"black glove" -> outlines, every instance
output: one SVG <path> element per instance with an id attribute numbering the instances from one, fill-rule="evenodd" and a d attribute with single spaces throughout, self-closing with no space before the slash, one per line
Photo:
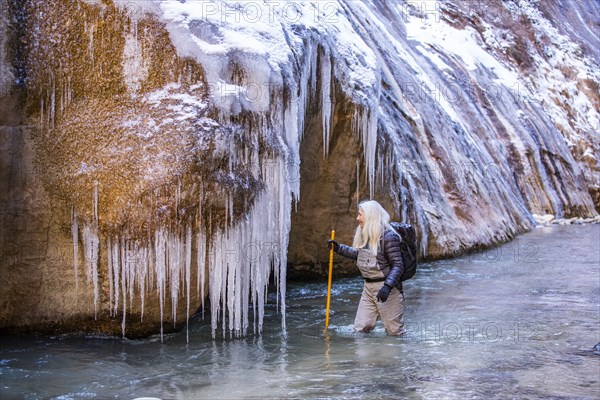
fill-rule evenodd
<path id="1" fill-rule="evenodd" d="M 339 244 L 334 240 L 328 240 L 328 248 L 330 249 L 334 248 L 332 249 L 337 253 L 339 249 Z"/>
<path id="2" fill-rule="evenodd" d="M 392 289 L 391 287 L 385 284 L 384 284 L 382 288 L 378 291 L 377 297 L 376 297 L 378 302 L 379 301 L 383 303 L 386 302 Z"/>

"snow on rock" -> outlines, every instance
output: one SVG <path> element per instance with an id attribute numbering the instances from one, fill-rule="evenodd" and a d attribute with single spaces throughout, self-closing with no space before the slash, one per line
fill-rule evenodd
<path id="1" fill-rule="evenodd" d="M 533 215 L 533 216 L 537 224 L 540 225 L 546 224 L 550 223 L 555 220 L 555 216 L 551 214 L 540 215 L 534 214 Z"/>

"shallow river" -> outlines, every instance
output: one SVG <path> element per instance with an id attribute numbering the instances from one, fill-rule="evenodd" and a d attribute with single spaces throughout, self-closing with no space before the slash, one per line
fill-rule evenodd
<path id="1" fill-rule="evenodd" d="M 600 340 L 600 224 L 579 226 L 539 228 L 495 249 L 455 259 L 421 264 L 416 277 L 405 283 L 407 333 L 402 337 L 386 337 L 381 324 L 371 334 L 353 334 L 352 323 L 362 284 L 360 278 L 333 280 L 330 330 L 324 335 L 326 283 L 288 284 L 287 311 L 287 338 L 281 332 L 280 317 L 274 313 L 274 304 L 266 309 L 264 334 L 240 339 L 211 339 L 209 316 L 203 321 L 198 316 L 190 323 L 189 344 L 184 331 L 167 337 L 162 345 L 158 337 L 135 341 L 119 339 L 64 336 L 52 338 L 25 338 L 3 337 L 0 358 L 1 399 L 131 399 L 144 396 L 171 399 L 305 398 L 466 399 L 515 398 L 600 399 L 600 355 L 595 355 L 592 349 Z"/>

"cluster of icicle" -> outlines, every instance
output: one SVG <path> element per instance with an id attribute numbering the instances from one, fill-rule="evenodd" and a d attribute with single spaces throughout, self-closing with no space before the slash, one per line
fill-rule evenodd
<path id="1" fill-rule="evenodd" d="M 260 160 L 258 154 L 250 154 L 251 160 L 244 160 L 250 165 L 261 166 L 254 172 L 265 183 L 266 189 L 259 197 L 249 214 L 240 222 L 233 224 L 226 231 L 218 232 L 209 242 L 202 223 L 180 227 L 177 233 L 161 226 L 155 229 L 152 240 L 142 242 L 117 235 L 109 235 L 106 240 L 107 272 L 109 292 L 108 307 L 111 317 L 121 316 L 123 336 L 126 328 L 127 313 L 133 303 L 135 293 L 140 295 L 142 320 L 144 315 L 144 300 L 148 293 L 156 291 L 159 297 L 161 321 L 165 312 L 164 307 L 166 296 L 170 296 L 172 318 L 175 322 L 178 301 L 183 295 L 186 299 L 187 321 L 199 305 L 190 304 L 190 293 L 193 285 L 202 302 L 200 306 L 204 311 L 205 283 L 208 279 L 212 332 L 214 337 L 220 322 L 223 335 L 244 336 L 252 325 L 254 333 L 261 333 L 268 288 L 272 270 L 277 283 L 278 307 L 282 315 L 282 329 L 285 334 L 285 301 L 287 250 L 292 203 L 299 198 L 299 141 L 308 97 L 317 80 L 316 48 L 309 48 L 311 54 L 299 82 L 301 86 L 298 97 L 287 105 L 275 105 L 272 113 L 284 117 L 279 122 L 283 135 L 279 136 L 265 126 L 257 130 L 276 137 L 283 156 L 270 160 Z M 79 238 L 81 234 L 85 264 L 89 283 L 93 282 L 95 315 L 98 314 L 100 297 L 98 284 L 100 234 L 98 225 L 98 185 L 96 181 L 93 196 L 93 221 L 79 221 L 74 209 L 72 223 L 75 277 L 78 273 Z M 323 112 L 324 142 L 329 143 L 331 112 Z M 330 104 L 332 86 L 322 85 L 322 104 Z M 231 196 L 224 203 L 229 216 L 233 215 Z M 190 282 L 192 268 L 197 268 L 197 282 Z M 249 154 L 231 154 L 232 160 Z M 195 245 L 197 258 L 192 261 L 192 249 Z"/>
<path id="2" fill-rule="evenodd" d="M 107 275 L 109 283 L 109 298 L 108 311 L 111 317 L 117 317 L 121 311 L 123 336 L 125 336 L 127 309 L 133 304 L 135 290 L 138 290 L 141 302 L 141 318 L 143 322 L 146 293 L 156 289 L 159 299 L 161 322 L 161 341 L 163 336 L 164 305 L 168 287 L 168 293 L 171 297 L 173 321 L 176 321 L 176 313 L 181 287 L 185 290 L 187 302 L 187 319 L 189 323 L 192 257 L 192 242 L 193 238 L 191 225 L 183 228 L 179 234 L 171 232 L 164 228 L 155 229 L 153 240 L 148 243 L 141 243 L 137 240 L 130 240 L 123 236 L 109 235 L 106 242 L 107 256 Z M 97 220 L 90 223 L 84 223 L 81 229 L 88 283 L 93 282 L 95 318 L 98 314 L 99 290 L 98 278 L 99 260 L 99 234 Z M 198 277 L 195 289 L 204 296 L 204 255 L 205 235 L 199 231 L 196 235 L 198 253 Z M 74 252 L 74 262 L 76 285 L 78 273 L 79 224 L 76 212 L 73 212 L 72 229 Z"/>
<path id="3" fill-rule="evenodd" d="M 111 317 L 122 316 L 122 334 L 125 336 L 127 314 L 134 302 L 134 294 L 139 294 L 141 303 L 141 318 L 143 322 L 145 299 L 148 293 L 155 291 L 159 298 L 161 322 L 161 341 L 163 337 L 164 308 L 166 296 L 170 296 L 172 320 L 176 321 L 179 298 L 186 297 L 186 321 L 189 326 L 190 312 L 194 312 L 199 306 L 190 304 L 192 286 L 194 286 L 204 311 L 205 283 L 208 278 L 212 333 L 214 338 L 220 318 L 224 337 L 227 331 L 236 336 L 246 336 L 250 325 L 249 300 L 252 304 L 254 333 L 261 332 L 270 273 L 274 270 L 283 327 L 285 332 L 285 280 L 287 244 L 289 229 L 291 196 L 285 183 L 289 174 L 285 162 L 266 163 L 262 173 L 274 183 L 276 190 L 266 191 L 243 221 L 216 235 L 210 243 L 199 223 L 194 231 L 190 223 L 180 227 L 177 233 L 164 227 L 156 228 L 151 239 L 143 242 L 118 235 L 108 235 L 106 242 L 107 274 L 109 290 L 108 311 Z M 95 315 L 97 319 L 100 297 L 99 272 L 98 187 L 97 183 L 94 188 L 93 199 L 94 214 L 91 222 L 80 222 L 75 209 L 72 215 L 72 232 L 74 255 L 75 283 L 77 286 L 80 233 L 82 242 L 88 283 L 93 283 Z M 232 215 L 233 198 L 229 195 L 226 201 L 227 214 Z M 192 268 L 197 268 L 196 282 L 191 282 Z M 192 249 L 195 245 L 197 258 L 192 261 Z"/>
<path id="4" fill-rule="evenodd" d="M 107 309 L 112 317 L 121 316 L 123 334 L 125 336 L 127 315 L 133 305 L 134 295 L 140 295 L 142 319 L 144 315 L 144 301 L 148 294 L 156 292 L 159 298 L 161 317 L 163 321 L 165 300 L 170 296 L 172 320 L 176 321 L 177 302 L 184 296 L 187 302 L 187 318 L 200 307 L 204 317 L 205 281 L 208 285 L 213 338 L 220 323 L 223 335 L 242 336 L 248 334 L 251 324 L 255 333 L 261 333 L 268 287 L 272 271 L 277 285 L 277 307 L 282 317 L 282 331 L 285 335 L 285 306 L 287 250 L 293 204 L 300 199 L 300 158 L 299 145 L 304 131 L 305 115 L 309 101 L 318 101 L 321 110 L 325 158 L 329 152 L 334 105 L 333 80 L 340 80 L 340 64 L 334 64 L 333 60 L 349 49 L 345 44 L 329 43 L 308 29 L 302 33 L 295 33 L 295 24 L 289 22 L 288 33 L 304 37 L 289 54 L 296 59 L 297 70 L 292 71 L 291 63 L 278 79 L 265 78 L 269 81 L 269 93 L 281 94 L 286 88 L 291 98 L 286 103 L 268 96 L 266 102 L 244 103 L 242 90 L 238 95 L 236 107 L 220 105 L 220 121 L 224 124 L 241 109 L 255 113 L 258 126 L 243 126 L 256 135 L 262 135 L 277 151 L 266 159 L 260 159 L 258 154 L 250 154 L 251 160 L 244 160 L 245 164 L 255 166 L 254 176 L 263 182 L 265 188 L 258 196 L 249 213 L 240 221 L 228 224 L 226 229 L 209 236 L 203 228 L 204 221 L 179 227 L 175 232 L 170 228 L 158 226 L 146 241 L 128 239 L 126 235 L 104 235 L 99 231 L 98 208 L 102 209 L 102 204 L 98 204 L 98 183 L 94 186 L 93 221 L 78 220 L 78 213 L 73 209 L 72 229 L 75 277 L 78 273 L 79 244 L 81 238 L 88 281 L 93 282 L 95 314 Z M 365 180 L 373 195 L 375 178 L 378 108 L 376 104 L 360 104 L 358 100 L 352 126 L 364 146 Z M 99 248 L 106 245 L 106 274 L 109 290 L 108 307 L 105 299 L 100 296 L 99 270 L 104 271 L 104 266 L 99 265 Z M 197 268 L 196 290 L 202 304 L 190 304 L 192 268 Z M 243 88 L 265 80 L 264 76 L 252 76 L 254 69 L 246 70 L 245 82 L 236 82 Z M 224 201 L 227 214 L 233 215 L 232 202 L 230 196 Z M 229 160 L 247 158 L 248 154 L 238 154 L 234 150 Z M 318 30 L 337 31 L 335 26 L 314 26 Z M 366 68 L 372 76 L 364 82 L 376 81 L 376 73 Z M 208 76 L 212 69 L 205 63 Z M 354 84 L 341 89 L 353 90 Z M 106 237 L 106 243 L 101 243 L 100 237 Z M 361 58 L 373 56 L 365 52 Z M 191 259 L 195 250 L 197 259 Z M 306 13 L 309 6 L 302 5 Z M 375 92 L 371 98 L 379 98 Z"/>

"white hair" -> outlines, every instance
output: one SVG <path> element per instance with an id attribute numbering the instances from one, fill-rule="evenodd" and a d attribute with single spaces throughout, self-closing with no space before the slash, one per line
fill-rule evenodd
<path id="1" fill-rule="evenodd" d="M 365 248 L 377 255 L 378 250 L 379 240 L 387 229 L 391 229 L 390 223 L 390 214 L 376 201 L 370 200 L 368 201 L 364 201 L 359 204 L 359 210 L 363 210 L 363 227 L 358 226 L 355 233 L 353 244 L 353 248 Z"/>

